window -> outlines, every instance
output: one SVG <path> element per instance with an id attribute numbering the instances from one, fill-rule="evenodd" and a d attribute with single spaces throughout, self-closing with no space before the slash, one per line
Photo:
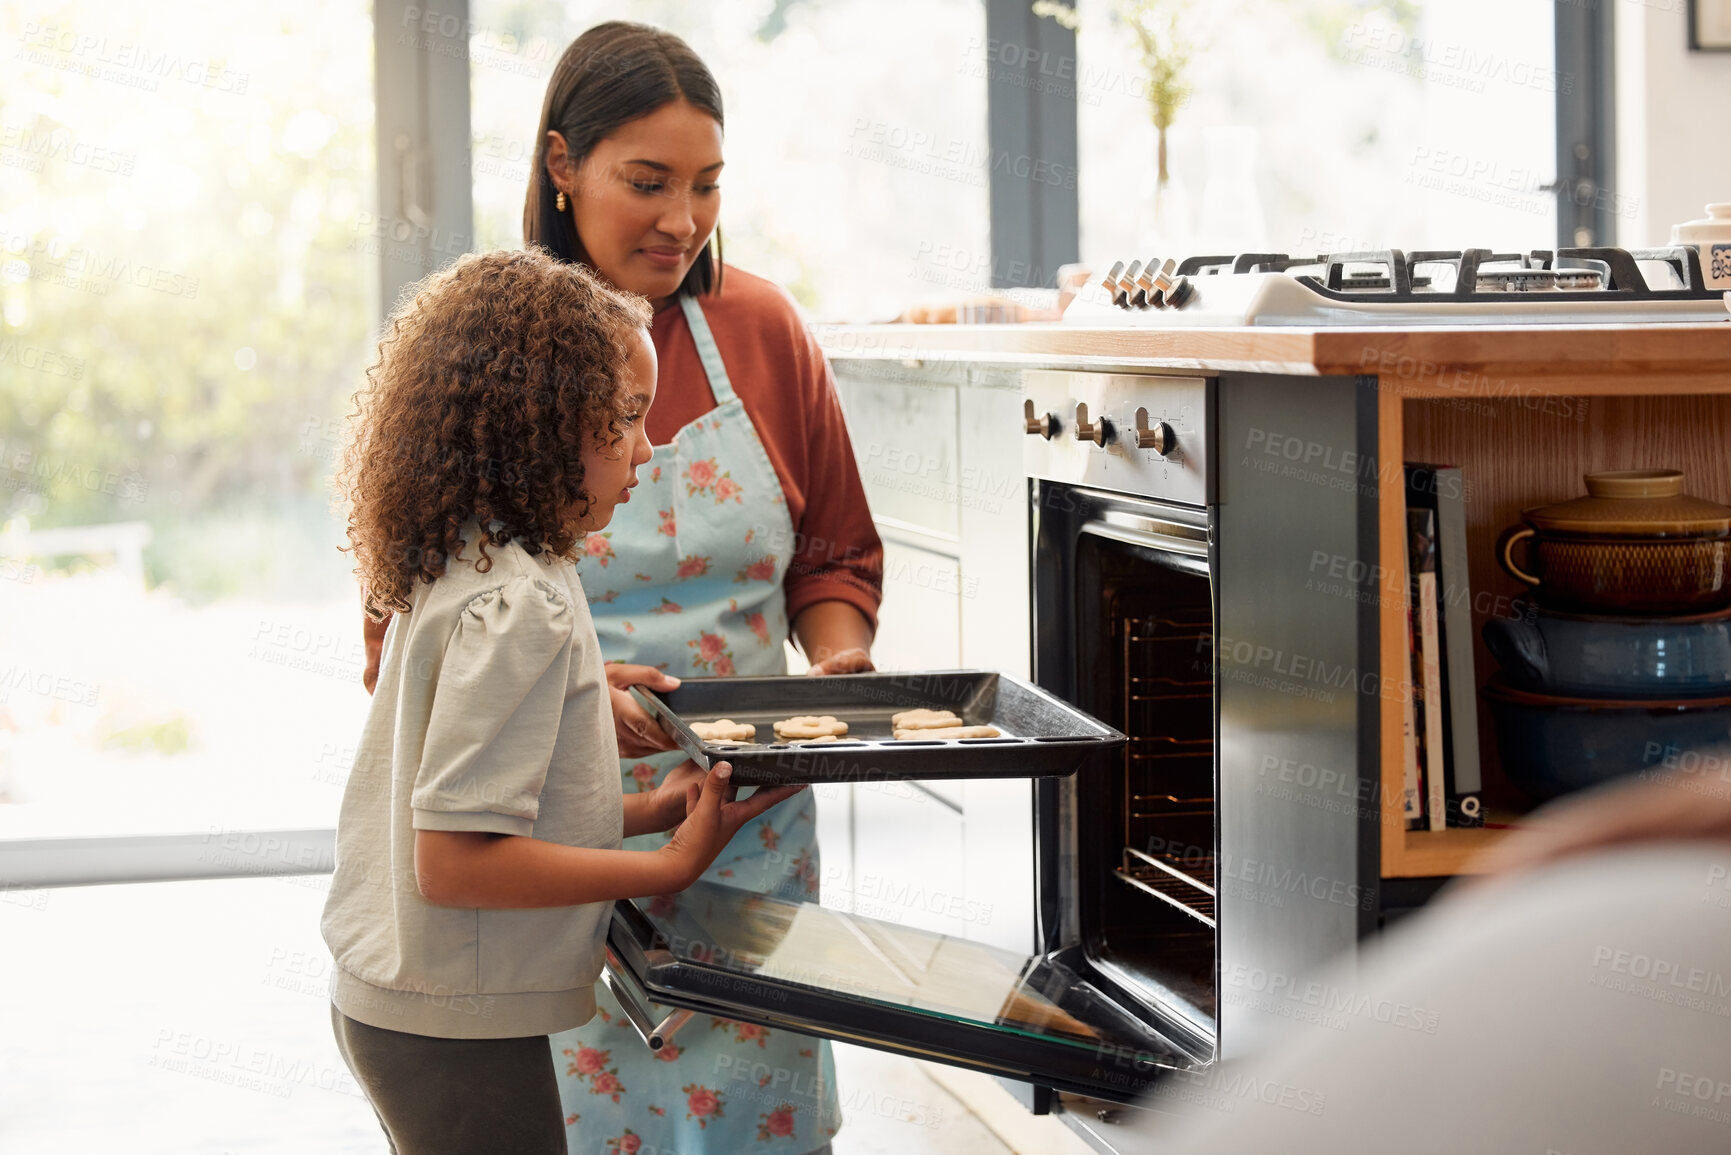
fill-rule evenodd
<path id="1" fill-rule="evenodd" d="M 182 0 L 145 6 L 41 3 L 0 14 L 7 63 L 0 84 L 0 857 L 14 840 L 181 832 L 196 869 L 249 869 L 230 849 L 243 829 L 332 826 L 367 698 L 360 686 L 359 611 L 328 489 L 347 403 L 371 354 L 379 269 L 365 225 L 374 201 L 371 13 L 365 0 L 275 0 L 245 5 Z M 329 962 L 316 925 L 326 876 L 34 890 L 0 886 L 1 980 L 34 996 L 10 1005 L 0 1067 L 9 1090 L 3 1130 L 7 1149 L 330 1151 L 376 1147 L 377 1122 L 335 1049 L 325 1008 Z M 90 862 L 120 862 L 133 844 L 122 839 Z"/>
<path id="2" fill-rule="evenodd" d="M 520 246 L 523 203 L 541 105 L 553 66 L 567 45 L 586 28 L 607 19 L 632 19 L 663 27 L 689 41 L 721 83 L 727 120 L 721 227 L 726 261 L 785 286 L 814 317 L 826 320 L 888 320 L 916 300 L 989 285 L 986 115 L 983 58 L 985 11 L 981 0 L 782 0 L 778 3 L 674 5 L 647 0 L 609 4 L 508 3 L 475 0 L 472 48 L 474 201 L 479 248 Z"/>
<path id="3" fill-rule="evenodd" d="M 363 711 L 357 601 L 329 493 L 344 411 L 371 353 L 377 267 L 362 223 L 374 199 L 370 11 L 364 0 L 182 1 L 141 6 L 36 5 L 0 16 L 7 58 L 0 113 L 0 838 L 332 825 Z"/>
<path id="4" fill-rule="evenodd" d="M 1174 112 L 1167 141 L 1169 184 L 1157 198 L 1157 143 L 1145 78 L 1130 29 L 1113 19 L 1113 0 L 1084 0 L 1080 6 L 1078 103 L 1082 248 L 1087 260 L 1273 250 L 1304 254 L 1394 246 L 1404 250 L 1494 247 L 1504 252 L 1551 246 L 1556 235 L 1556 197 L 1540 188 L 1553 180 L 1556 89 L 1591 82 L 1555 68 L 1551 6 L 1475 0 L 1387 3 L 1370 0 L 1263 0 L 1234 4 L 1155 5 L 1180 12 L 1178 33 L 1194 52 L 1184 77 L 1192 93 Z"/>

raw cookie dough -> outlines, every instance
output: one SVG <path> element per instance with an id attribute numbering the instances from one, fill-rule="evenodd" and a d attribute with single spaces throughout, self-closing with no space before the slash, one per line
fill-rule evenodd
<path id="1" fill-rule="evenodd" d="M 793 744 L 802 745 L 810 745 L 836 742 L 841 740 L 837 736 L 830 734 L 825 734 L 818 737 L 809 739 L 797 739 L 793 740 Z"/>
<path id="2" fill-rule="evenodd" d="M 915 730 L 949 728 L 965 725 L 964 720 L 950 710 L 934 710 L 922 708 L 904 711 L 892 715 L 892 727 L 896 730 Z"/>
<path id="3" fill-rule="evenodd" d="M 699 737 L 707 741 L 745 742 L 755 738 L 756 729 L 754 725 L 734 722 L 730 719 L 722 719 L 712 722 L 691 722 L 691 729 Z"/>
<path id="4" fill-rule="evenodd" d="M 933 729 L 895 729 L 894 738 L 898 740 L 937 740 L 991 738 L 1000 737 L 1001 733 L 997 728 L 987 725 L 957 726 Z"/>
<path id="5" fill-rule="evenodd" d="M 773 727 L 776 737 L 784 741 L 816 739 L 825 736 L 839 737 L 848 733 L 848 725 L 829 715 L 817 716 L 794 716 L 774 723 Z"/>

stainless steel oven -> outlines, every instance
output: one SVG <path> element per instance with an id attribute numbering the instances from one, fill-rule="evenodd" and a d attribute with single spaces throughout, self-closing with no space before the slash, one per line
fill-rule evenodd
<path id="1" fill-rule="evenodd" d="M 1248 372 L 1207 377 L 1028 369 L 1020 374 L 1023 408 L 1017 419 L 1028 479 L 1034 680 L 1130 737 L 1068 778 L 1034 780 L 1037 935 L 1027 951 L 1015 951 L 788 899 L 704 884 L 673 898 L 616 905 L 608 980 L 651 1046 L 661 1045 L 692 1011 L 839 1039 L 986 1072 L 1030 1088 L 1023 1101 L 1042 1110 L 1058 1091 L 1072 1124 L 1105 1150 L 1117 1143 L 1090 1100 L 1132 1101 L 1172 1071 L 1196 1072 L 1245 1050 L 1258 1029 L 1286 1014 L 1256 984 L 1273 976 L 1287 982 L 1352 945 L 1377 919 L 1375 807 L 1309 805 L 1284 786 L 1286 767 L 1326 767 L 1355 792 L 1374 779 L 1375 699 L 1350 688 L 1377 679 L 1374 600 L 1305 589 L 1318 554 L 1376 558 L 1375 488 L 1293 475 L 1265 446 L 1322 443 L 1374 459 L 1375 384 L 1352 378 L 1289 379 Z M 1304 680 L 1328 670 L 1326 686 Z"/>
<path id="2" fill-rule="evenodd" d="M 1214 384 L 1202 378 L 1032 371 L 1025 375 L 1026 468 L 1031 479 L 1034 675 L 1037 682 L 1130 736 L 1128 746 L 1090 773 L 1042 781 L 1035 787 L 1040 945 L 1095 974 L 1169 1033 L 1182 1034 L 1191 1052 L 1211 1059 L 1216 1052 L 1219 956 L 1216 872 L 1219 720 L 1215 668 L 1217 544 L 1211 445 L 1214 434 Z"/>
<path id="3" fill-rule="evenodd" d="M 1138 728 L 1129 750 L 1101 754 L 1069 779 L 1035 779 L 1036 802 L 1039 873 L 1040 941 L 1022 953 L 797 901 L 702 884 L 673 899 L 617 904 L 607 980 L 651 1046 L 662 1045 L 690 1010 L 840 1039 L 983 1071 L 1025 1084 L 1116 1101 L 1133 1101 L 1165 1071 L 1200 1068 L 1214 1059 L 1217 954 L 1212 911 L 1213 759 L 1211 535 L 1201 446 L 1206 436 L 1207 384 L 1192 380 L 1172 408 L 1122 416 L 1127 430 L 1144 421 L 1146 438 L 1178 438 L 1183 449 L 1088 454 L 1117 441 L 1077 442 L 1072 402 L 1030 453 L 1038 653 L 1080 636 L 1097 640 L 1066 675 L 1047 678 L 1049 660 L 1036 670 L 1049 690 Z M 1050 480 L 1072 467 L 1080 480 L 1099 480 L 1103 456 L 1114 481 L 1123 469 L 1165 478 L 1182 503 L 1147 502 Z M 1041 404 L 1078 384 L 1060 374 L 1029 373 L 1025 387 Z M 1074 601 L 1070 592 L 1082 586 L 1110 589 L 1109 597 Z M 1089 392 L 1087 403 L 1103 414 L 1112 400 Z M 1077 546 L 1049 549 L 1052 536 Z"/>
<path id="4" fill-rule="evenodd" d="M 1380 907 L 1375 770 L 1378 664 L 1374 580 L 1338 589 L 1317 580 L 1318 559 L 1377 557 L 1375 382 L 1337 377 L 1294 379 L 1243 371 L 1204 377 L 1141 373 L 1025 372 L 1024 458 L 1030 478 L 1034 680 L 1128 735 L 1129 743 L 1110 771 L 1037 784 L 1040 946 L 1095 974 L 1200 1054 L 1226 1060 L 1247 1053 L 1264 1031 L 1305 1009 L 1285 996 L 1375 926 Z M 1061 1092 L 1056 1102 L 1070 1126 L 1103 1151 L 1143 1151 L 1120 1110 Z M 1291 468 L 1295 445 L 1303 458 L 1355 463 L 1348 472 Z M 1319 777 L 1336 784 L 1325 791 L 1306 788 Z"/>

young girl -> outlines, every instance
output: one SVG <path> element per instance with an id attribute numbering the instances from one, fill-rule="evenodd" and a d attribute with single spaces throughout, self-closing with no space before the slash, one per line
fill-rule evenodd
<path id="1" fill-rule="evenodd" d="M 567 1150 L 548 1034 L 584 1024 L 593 1014 L 611 900 L 673 893 L 699 877 L 741 825 L 798 789 L 764 790 L 731 802 L 726 762 L 704 775 L 688 762 L 651 793 L 622 795 L 608 680 L 574 559 L 583 535 L 603 529 L 651 456 L 643 419 L 655 394 L 656 364 L 644 302 L 609 289 L 581 267 L 532 250 L 467 257 L 426 281 L 396 315 L 362 391 L 341 483 L 352 505 L 348 531 L 371 615 L 393 614 L 378 683 L 341 808 L 336 868 L 321 927 L 336 960 L 332 1017 L 339 1046 L 398 1153 Z M 678 827 L 671 841 L 655 851 L 621 851 L 621 838 Z"/>

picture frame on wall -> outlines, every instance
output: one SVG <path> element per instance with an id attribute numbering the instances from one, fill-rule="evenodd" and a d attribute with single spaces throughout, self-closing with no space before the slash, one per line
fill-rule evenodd
<path id="1" fill-rule="evenodd" d="M 1731 0 L 1688 0 L 1689 48 L 1694 51 L 1731 51 Z"/>

